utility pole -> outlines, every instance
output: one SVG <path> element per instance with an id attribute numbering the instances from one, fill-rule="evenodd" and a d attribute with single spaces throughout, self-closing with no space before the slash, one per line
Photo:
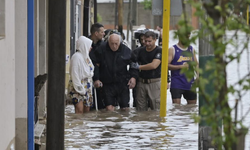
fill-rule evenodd
<path id="1" fill-rule="evenodd" d="M 133 26 L 137 25 L 137 0 L 132 0 L 132 15 L 131 13 L 132 16 L 131 25 L 130 29 L 131 27 L 131 48 L 132 50 L 136 48 L 135 39 L 133 39 L 133 35 L 134 37 L 133 32 Z"/>
<path id="2" fill-rule="evenodd" d="M 127 21 L 127 35 L 126 39 L 127 37 L 127 41 L 129 41 L 129 37 L 128 39 L 129 35 L 130 22 L 130 18 L 131 4 L 131 0 L 129 0 L 128 12 Z"/>
<path id="3" fill-rule="evenodd" d="M 89 34 L 88 30 L 89 32 L 89 0 L 84 0 L 84 9 L 83 24 L 83 35 L 87 37 L 90 36 L 87 34 Z"/>
<path id="4" fill-rule="evenodd" d="M 163 38 L 164 36 L 162 43 L 162 49 L 164 49 L 164 51 L 162 51 L 162 57 L 161 74 L 161 87 L 160 108 L 160 117 L 164 117 L 166 116 L 167 108 L 166 109 L 167 105 L 166 103 L 167 101 L 167 84 L 168 72 L 168 55 L 169 49 L 168 51 L 169 43 L 169 35 L 170 17 L 170 0 L 166 0 L 162 3 L 163 5 L 163 11 L 162 13 L 164 17 L 163 22 Z"/>
<path id="5" fill-rule="evenodd" d="M 212 73 L 213 75 L 214 70 L 207 71 L 205 68 L 206 68 L 206 64 L 209 62 L 215 62 L 214 49 L 210 43 L 208 42 L 214 39 L 212 37 L 209 33 L 208 35 L 208 30 L 204 30 L 203 33 L 203 35 L 207 35 L 206 37 L 199 38 L 199 68 L 204 70 L 203 71 L 203 72 L 199 74 L 200 78 L 204 78 L 209 79 L 209 77 Z M 212 143 L 212 141 L 214 137 L 211 137 L 212 128 L 209 124 L 202 120 L 199 124 L 199 141 L 198 139 L 199 145 L 199 149 L 218 149 Z M 205 101 L 205 97 L 201 96 L 203 95 L 199 93 L 199 113 L 202 119 L 204 117 L 202 113 L 201 112 L 202 107 L 209 107 L 207 103 Z M 214 89 L 216 89 L 213 84 L 206 84 L 205 87 L 204 91 L 210 95 L 213 95 L 214 93 Z M 220 21 L 220 19 L 214 17 L 215 24 L 218 24 Z M 203 0 L 205 4 L 206 3 L 210 3 L 212 1 L 210 0 Z M 213 83 L 215 81 L 211 81 L 214 79 L 211 79 L 210 78 L 209 83 Z M 202 27 L 201 22 L 199 26 L 201 30 Z M 205 14 L 204 18 L 206 18 L 208 14 Z"/>
<path id="6" fill-rule="evenodd" d="M 65 87 L 65 66 L 66 44 L 66 0 L 61 0 L 59 3 L 58 0 L 49 0 L 48 3 L 49 8 L 48 17 L 48 23 L 49 21 L 48 28 L 48 58 L 48 78 L 47 99 L 48 103 L 47 108 L 47 126 L 46 147 L 47 150 L 64 150 L 64 112 L 65 107 L 64 103 Z"/>
<path id="7" fill-rule="evenodd" d="M 133 25 L 137 25 L 137 0 L 132 0 L 132 23 Z"/>
<path id="8" fill-rule="evenodd" d="M 115 15 L 114 13 L 115 19 L 114 24 L 114 28 L 116 31 L 116 27 L 118 24 L 118 0 L 116 0 L 115 3 Z"/>
<path id="9" fill-rule="evenodd" d="M 214 61 L 214 52 L 212 47 L 209 43 L 210 38 L 211 40 L 211 35 L 206 36 L 208 37 L 199 38 L 199 67 L 202 69 L 204 69 L 208 61 Z M 213 148 L 212 143 L 211 145 L 212 138 L 209 138 L 211 133 L 212 129 L 205 121 L 201 121 L 199 124 L 199 148 L 200 150 L 202 146 L 204 150 L 206 149 Z M 205 99 L 200 93 L 199 95 L 199 114 L 200 114 L 202 118 L 203 116 L 200 111 L 202 107 L 206 107 L 207 105 L 205 101 Z M 205 88 L 206 93 L 210 93 L 211 95 L 215 92 L 213 92 L 214 89 L 212 85 L 211 84 L 207 84 Z M 207 72 L 200 73 L 200 75 L 199 76 L 203 78 L 207 78 L 213 73 L 211 72 L 205 71 Z M 207 31 L 206 32 L 205 30 L 203 35 L 205 35 Z M 211 83 L 214 82 L 210 80 L 209 82 Z"/>
<path id="10" fill-rule="evenodd" d="M 98 22 L 97 21 L 97 0 L 94 0 L 94 23 Z"/>
<path id="11" fill-rule="evenodd" d="M 123 37 L 123 0 L 119 0 L 118 3 L 119 1 L 118 6 L 118 32 L 120 32 Z"/>

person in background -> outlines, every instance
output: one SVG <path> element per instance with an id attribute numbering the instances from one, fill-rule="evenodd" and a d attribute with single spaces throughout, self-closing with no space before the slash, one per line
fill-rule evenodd
<path id="1" fill-rule="evenodd" d="M 158 46 L 162 46 L 162 27 L 161 26 L 157 26 L 156 29 L 158 31 L 159 31 Z"/>
<path id="2" fill-rule="evenodd" d="M 90 110 L 90 106 L 92 106 L 93 102 L 92 87 L 93 83 L 92 82 L 92 78 L 94 74 L 94 66 L 89 56 L 89 51 L 91 51 L 91 47 L 92 41 L 86 37 L 84 36 L 80 36 L 76 44 L 76 53 L 74 53 L 71 59 L 70 66 L 70 78 L 68 86 L 68 96 L 72 101 L 72 102 L 75 107 L 75 113 L 82 113 L 87 112 Z"/>
<path id="3" fill-rule="evenodd" d="M 90 32 L 91 30 L 91 34 L 89 38 L 93 41 L 92 45 L 92 49 L 90 53 L 90 55 L 89 53 L 91 59 L 94 60 L 95 54 L 94 54 L 96 49 L 98 48 L 96 47 L 99 47 L 103 41 L 104 40 L 102 40 L 105 34 L 104 30 L 105 30 L 103 25 L 99 23 L 94 23 L 91 27 Z"/>
<path id="4" fill-rule="evenodd" d="M 126 46 L 122 43 L 122 39 L 120 35 L 113 33 L 108 37 L 108 41 L 103 43 L 95 52 L 96 58 L 96 65 L 94 77 L 96 79 L 94 82 L 95 86 L 103 85 L 103 90 L 105 94 L 105 99 L 106 110 L 113 111 L 116 105 L 118 104 L 122 110 L 127 110 L 129 107 L 129 89 L 135 88 L 136 80 L 137 70 L 130 68 L 128 71 L 127 66 L 129 65 L 131 57 L 131 50 Z"/>
<path id="5" fill-rule="evenodd" d="M 139 51 L 138 50 L 138 55 L 137 59 L 138 63 L 131 63 L 131 67 L 140 70 L 139 73 L 139 79 L 138 79 L 136 99 L 137 100 L 136 105 L 137 110 L 141 111 L 145 111 L 148 110 L 148 106 L 150 106 L 151 110 L 156 110 L 160 109 L 160 97 L 161 75 L 161 61 L 162 51 L 161 47 L 155 45 L 156 40 L 156 36 L 155 32 L 151 31 L 147 31 L 145 34 L 145 47 L 141 47 Z"/>
<path id="6" fill-rule="evenodd" d="M 172 97 L 172 102 L 177 104 L 181 104 L 181 100 L 182 94 L 186 100 L 188 104 L 196 104 L 197 98 L 197 94 L 191 90 L 192 85 L 194 81 L 194 79 L 190 80 L 189 82 L 185 74 L 186 73 L 181 73 L 182 68 L 183 69 L 187 69 L 193 66 L 189 66 L 189 62 L 195 61 L 196 66 L 193 67 L 198 67 L 198 62 L 195 54 L 195 50 L 192 46 L 184 44 L 185 40 L 186 40 L 190 37 L 190 33 L 187 33 L 186 37 L 184 38 L 180 38 L 179 36 L 179 42 L 169 49 L 168 67 L 171 72 L 171 81 L 170 90 Z M 197 74 L 197 78 L 199 76 L 198 72 Z"/>
<path id="7" fill-rule="evenodd" d="M 93 41 L 92 45 L 92 49 L 89 55 L 92 61 L 94 65 L 95 63 L 95 52 L 98 47 L 103 43 L 103 38 L 105 33 L 104 30 L 104 26 L 102 24 L 98 23 L 94 23 L 91 27 L 90 32 L 91 30 L 91 34 L 89 38 Z M 93 107 L 90 108 L 95 109 L 103 109 L 105 108 L 103 92 L 101 87 L 94 89 L 94 87 L 93 86 L 93 90 L 96 90 L 96 96 L 94 91 L 94 103 Z M 99 108 L 94 108 L 96 107 L 95 102 L 96 101 L 95 98 L 97 98 L 97 107 Z M 95 80 L 94 77 L 93 80 Z"/>

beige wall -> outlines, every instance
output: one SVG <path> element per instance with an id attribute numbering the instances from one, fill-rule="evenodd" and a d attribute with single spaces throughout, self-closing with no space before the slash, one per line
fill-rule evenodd
<path id="1" fill-rule="evenodd" d="M 16 150 L 23 150 L 27 149 L 27 0 L 15 0 L 15 86 L 16 90 L 15 101 L 15 111 L 16 109 L 15 117 L 16 117 L 15 121 L 16 129 L 15 127 L 16 133 L 15 132 L 16 137 L 15 140 Z"/>
<path id="2" fill-rule="evenodd" d="M 67 0 L 66 3 L 66 55 L 68 55 L 69 57 L 69 59 L 67 63 L 66 64 L 65 82 L 65 88 L 67 88 L 69 79 L 69 66 L 70 62 L 69 64 L 70 61 L 70 0 Z M 82 5 L 83 7 L 83 3 L 82 1 Z M 82 26 L 81 27 L 82 29 Z"/>
<path id="3" fill-rule="evenodd" d="M 5 0 L 5 16 L 6 14 L 5 23 L 6 23 L 5 30 L 5 38 L 0 40 L 0 53 L 1 51 L 0 58 L 0 72 L 1 70 L 0 77 L 0 93 L 1 97 L 0 114 L 0 121 L 1 119 L 0 128 L 0 148 L 1 150 L 5 150 L 14 145 L 15 131 L 15 1 L 13 0 Z"/>
<path id="4" fill-rule="evenodd" d="M 46 73 L 47 73 L 47 63 L 48 65 L 47 56 L 47 33 L 47 15 L 48 11 L 47 6 L 47 0 L 40 0 L 36 3 L 38 3 L 38 6 L 37 7 L 39 12 L 38 15 L 38 28 L 40 28 L 36 31 L 39 32 L 37 39 L 38 39 L 37 48 L 38 46 L 37 53 L 38 62 L 37 65 L 38 75 L 42 75 Z M 40 91 L 39 96 L 38 115 L 39 119 L 43 119 L 46 115 L 46 108 L 47 102 L 46 104 L 47 90 L 46 84 L 45 84 Z"/>
<path id="5" fill-rule="evenodd" d="M 16 73 L 16 118 L 27 118 L 27 0 L 15 0 L 16 2 L 16 6 L 15 11 L 16 9 L 16 14 L 15 19 L 16 17 L 15 30 L 15 43 L 16 55 L 15 59 L 16 69 L 15 75 Z"/>

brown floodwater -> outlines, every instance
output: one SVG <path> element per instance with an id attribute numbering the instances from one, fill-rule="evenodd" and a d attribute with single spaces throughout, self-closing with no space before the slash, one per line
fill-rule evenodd
<path id="1" fill-rule="evenodd" d="M 113 112 L 108 112 L 105 110 L 94 111 L 84 114 L 74 114 L 74 107 L 71 105 L 66 106 L 65 113 L 65 150 L 73 150 L 102 149 L 156 149 L 193 150 L 198 148 L 198 125 L 194 123 L 193 119 L 190 118 L 192 114 L 198 113 L 198 105 L 174 105 L 168 101 L 167 116 L 163 118 L 159 117 L 159 111 L 152 111 L 138 112 L 132 106 L 129 111 L 121 111 L 118 109 Z"/>

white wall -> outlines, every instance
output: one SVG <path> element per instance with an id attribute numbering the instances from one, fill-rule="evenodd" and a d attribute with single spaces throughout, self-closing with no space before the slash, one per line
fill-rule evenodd
<path id="1" fill-rule="evenodd" d="M 15 5 L 14 0 L 5 0 L 5 24 L 5 38 L 0 40 L 0 73 L 0 93 L 1 97 L 0 114 L 0 121 L 1 119 L 0 128 L 0 150 L 4 150 L 14 145 L 15 131 Z"/>
<path id="2" fill-rule="evenodd" d="M 15 127 L 16 133 L 15 132 L 16 137 L 15 140 L 16 150 L 23 150 L 27 149 L 27 0 L 15 0 L 15 67 L 16 65 L 15 72 L 15 88 L 16 92 L 15 99 L 15 111 L 16 109 L 15 117 L 16 117 L 15 121 L 16 129 Z"/>
<path id="3" fill-rule="evenodd" d="M 15 58 L 16 70 L 15 74 L 16 76 L 16 118 L 27 118 L 27 0 L 15 0 L 16 2 L 16 16 L 15 31 L 16 29 L 15 36 L 15 42 L 16 56 Z"/>

